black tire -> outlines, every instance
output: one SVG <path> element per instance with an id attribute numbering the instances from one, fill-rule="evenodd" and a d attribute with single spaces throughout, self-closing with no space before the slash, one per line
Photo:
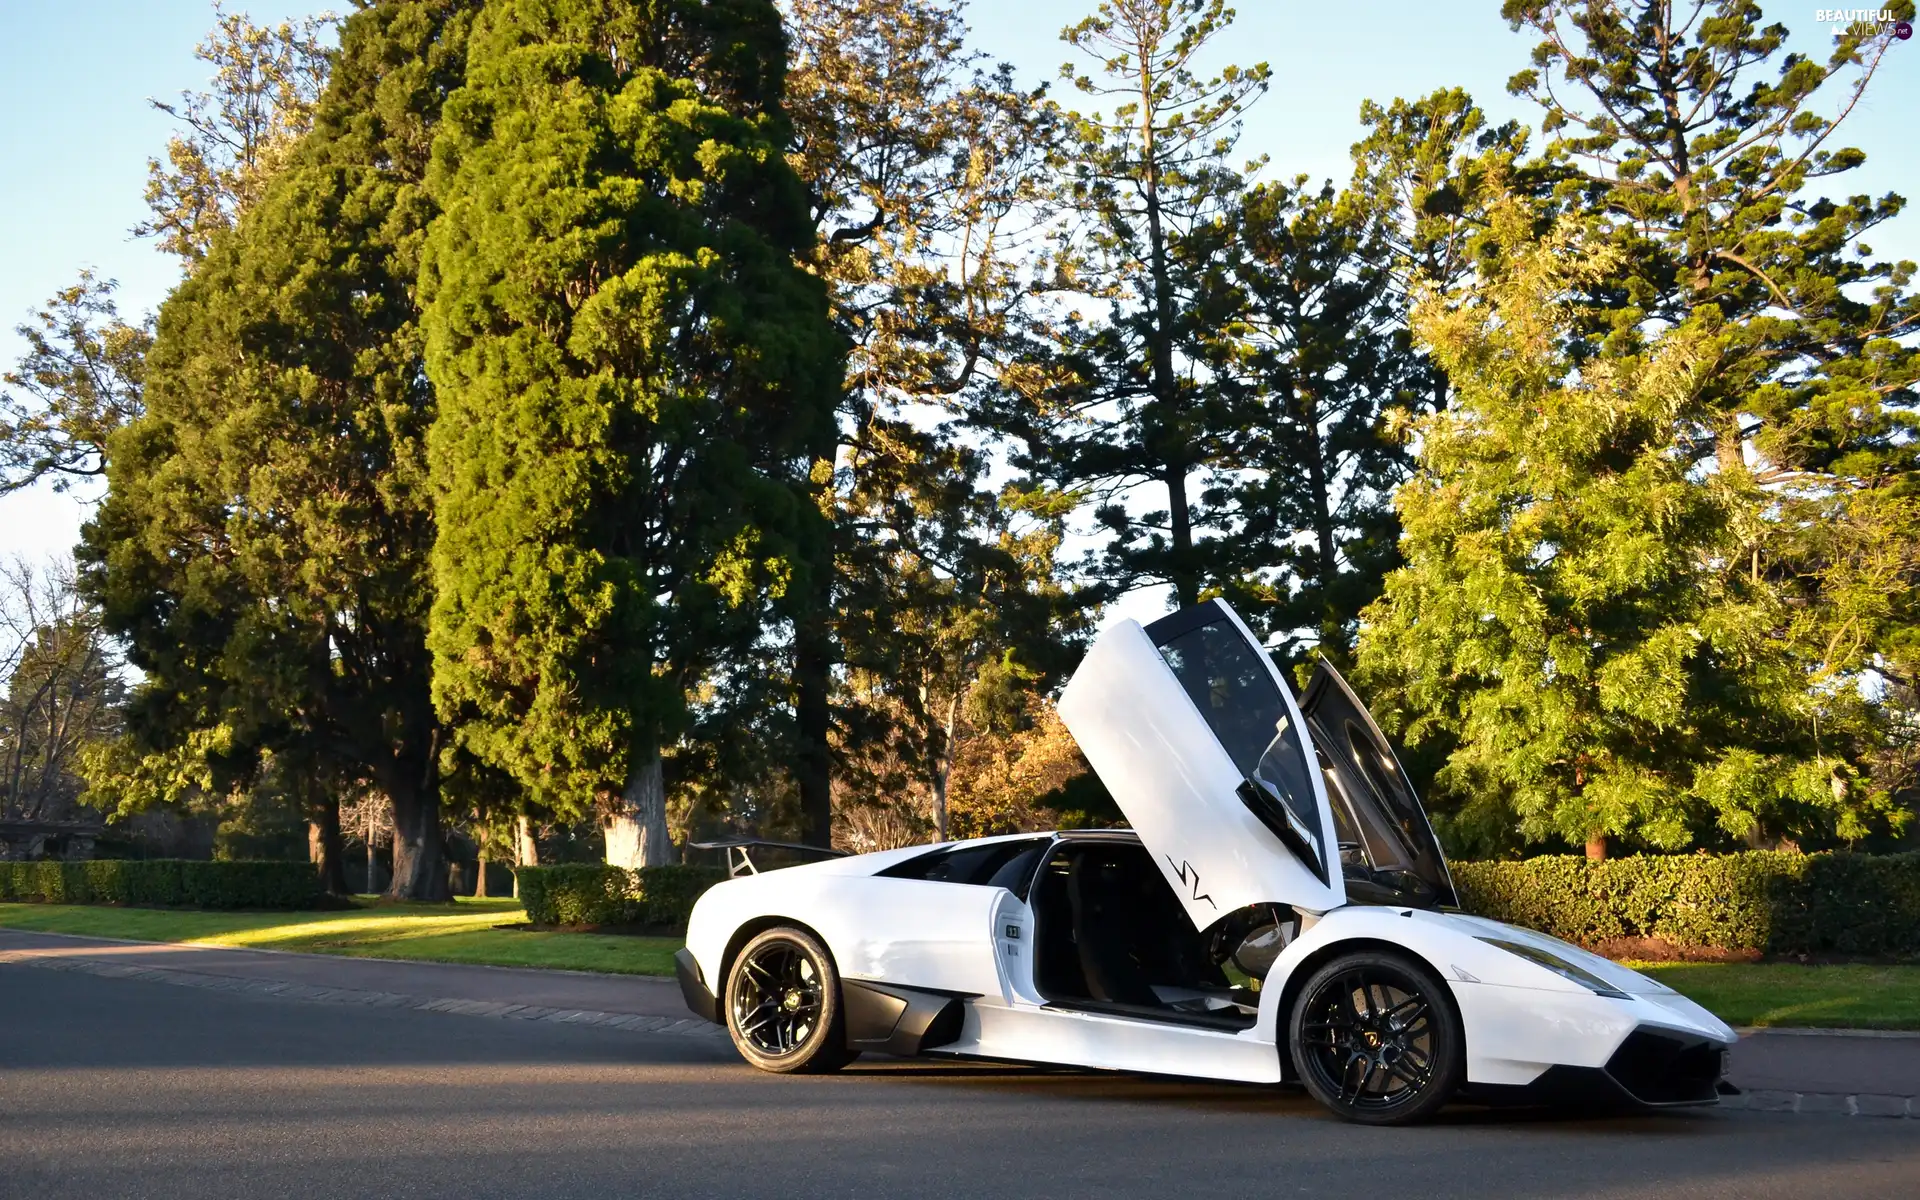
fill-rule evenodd
<path id="1" fill-rule="evenodd" d="M 736 1047 L 752 1066 L 773 1073 L 822 1073 L 840 1069 L 857 1056 L 846 1048 L 843 1008 L 838 977 L 829 953 L 813 936 L 793 927 L 776 927 L 754 937 L 737 954 L 728 973 L 723 1000 L 723 1019 Z"/>
<path id="2" fill-rule="evenodd" d="M 1289 1019 L 1289 1044 L 1295 1069 L 1311 1094 L 1340 1118 L 1367 1125 L 1397 1125 L 1425 1120 L 1450 1100 L 1464 1076 L 1464 1039 L 1457 1009 L 1445 984 L 1410 957 L 1385 951 L 1361 951 L 1337 957 L 1314 972 L 1300 992 Z"/>

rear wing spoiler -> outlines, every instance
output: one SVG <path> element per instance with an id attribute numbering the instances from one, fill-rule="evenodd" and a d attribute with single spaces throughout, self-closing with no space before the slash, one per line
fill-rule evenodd
<path id="1" fill-rule="evenodd" d="M 761 867 L 753 861 L 752 852 L 756 850 L 775 850 L 808 856 L 821 860 L 846 856 L 847 852 L 823 847 L 778 841 L 746 838 L 733 838 L 688 844 L 691 849 L 725 851 L 729 877 L 761 873 Z"/>

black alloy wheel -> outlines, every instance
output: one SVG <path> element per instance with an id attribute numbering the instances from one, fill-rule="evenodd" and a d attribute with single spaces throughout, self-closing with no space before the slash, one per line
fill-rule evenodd
<path id="1" fill-rule="evenodd" d="M 751 1064 L 763 1070 L 780 1073 L 808 1073 L 836 1070 L 855 1056 L 846 1049 L 838 979 L 829 954 L 815 938 L 799 929 L 783 927 L 762 932 L 741 948 L 729 971 L 726 993 L 726 1024 L 736 1048 Z"/>
<path id="2" fill-rule="evenodd" d="M 1454 1094 L 1464 1073 L 1463 1041 L 1457 1012 L 1447 989 L 1423 967 L 1389 952 L 1360 952 L 1336 958 L 1316 971 L 1302 990 L 1291 1017 L 1290 1045 L 1294 1064 L 1309 1091 L 1339 1117 L 1364 1124 L 1385 1125 L 1417 1121 L 1432 1115 Z"/>

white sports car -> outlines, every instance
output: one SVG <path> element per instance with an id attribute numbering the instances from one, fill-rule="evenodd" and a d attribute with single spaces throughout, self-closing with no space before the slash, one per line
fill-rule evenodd
<path id="1" fill-rule="evenodd" d="M 682 989 L 695 1014 L 726 1025 L 747 1061 L 771 1072 L 832 1071 L 861 1053 L 964 1056 L 1259 1083 L 1299 1082 L 1339 1116 L 1376 1125 L 1422 1119 L 1452 1099 L 1544 1101 L 1582 1097 L 1661 1107 L 1715 1102 L 1735 1032 L 1710 1013 L 1659 983 L 1565 942 L 1456 911 L 1451 878 L 1424 811 L 1376 724 L 1337 673 L 1323 663 L 1299 700 L 1229 606 L 1215 600 L 1145 626 L 1126 620 L 1104 630 L 1062 694 L 1059 713 L 1133 828 L 999 837 L 893 850 L 755 873 L 748 844 L 737 849 L 741 872 L 698 900 L 677 965 Z"/>

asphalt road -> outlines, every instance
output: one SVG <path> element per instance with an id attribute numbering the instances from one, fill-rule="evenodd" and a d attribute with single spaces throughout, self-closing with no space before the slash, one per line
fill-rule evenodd
<path id="1" fill-rule="evenodd" d="M 295 1001 L 0 964 L 0 1197 L 277 1197 L 994 1196 L 1407 1196 L 1913 1197 L 1920 1194 L 1920 1122 L 1717 1111 L 1630 1118 L 1523 1117 L 1464 1110 L 1413 1130 L 1366 1130 L 1332 1122 L 1300 1094 L 1186 1082 L 995 1067 L 862 1062 L 838 1077 L 779 1079 L 750 1072 L 723 1043 L 606 1029 Z"/>

